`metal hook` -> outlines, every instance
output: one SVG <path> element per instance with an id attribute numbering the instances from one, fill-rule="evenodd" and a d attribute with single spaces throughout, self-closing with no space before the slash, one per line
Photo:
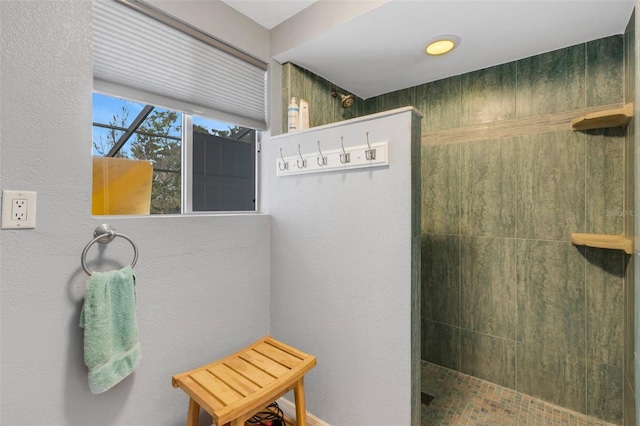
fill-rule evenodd
<path id="1" fill-rule="evenodd" d="M 367 160 L 374 160 L 376 157 L 376 151 L 374 148 L 372 151 L 369 141 L 369 133 L 367 130 L 366 134 L 366 138 L 367 144 L 369 149 L 365 151 L 365 155 Z"/>
<path id="2" fill-rule="evenodd" d="M 296 164 L 299 169 L 306 168 L 307 162 L 306 164 L 306 159 L 304 159 L 301 153 L 301 147 L 299 143 L 298 145 L 298 149 L 300 158 L 302 161 L 302 166 L 300 166 L 300 160 L 296 159 Z"/>
<path id="3" fill-rule="evenodd" d="M 278 167 L 280 171 L 284 171 L 288 169 L 288 162 L 286 162 L 283 156 L 282 152 L 282 148 L 280 148 L 280 154 L 282 161 L 280 164 L 280 162 L 278 163 Z M 281 167 L 281 163 L 283 165 L 283 167 Z"/>
<path id="4" fill-rule="evenodd" d="M 350 153 L 347 153 L 344 148 L 343 139 L 343 137 L 341 137 L 341 143 L 343 154 L 340 154 L 340 162 L 343 164 L 349 163 L 350 161 Z"/>
<path id="5" fill-rule="evenodd" d="M 320 141 L 317 142 L 318 146 L 318 152 L 319 150 L 320 157 L 317 157 L 317 162 L 319 166 L 323 166 L 327 165 L 327 157 L 323 155 L 320 146 Z M 322 158 L 322 162 L 321 160 Z"/>

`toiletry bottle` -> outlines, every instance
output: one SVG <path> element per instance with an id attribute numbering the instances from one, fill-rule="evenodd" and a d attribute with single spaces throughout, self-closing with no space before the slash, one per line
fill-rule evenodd
<path id="1" fill-rule="evenodd" d="M 289 105 L 288 106 L 288 132 L 292 132 L 297 130 L 298 126 L 299 114 L 299 108 L 296 102 L 296 98 L 292 97 Z"/>
<path id="2" fill-rule="evenodd" d="M 309 107 L 308 100 L 302 98 L 300 99 L 299 114 L 299 119 L 298 130 L 303 130 L 309 128 Z"/>

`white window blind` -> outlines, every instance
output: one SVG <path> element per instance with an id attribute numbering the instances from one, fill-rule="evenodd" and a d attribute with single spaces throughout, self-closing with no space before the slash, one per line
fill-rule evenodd
<path id="1" fill-rule="evenodd" d="M 252 63 L 239 58 L 244 54 L 234 55 L 226 52 L 115 0 L 93 0 L 93 70 L 95 90 L 106 92 L 113 95 L 134 98 L 195 114 L 208 116 L 243 126 L 259 129 L 266 129 L 266 65 L 252 58 Z M 131 2 L 148 8 L 162 18 L 186 27 L 200 36 L 209 37 L 182 22 L 138 1 Z"/>

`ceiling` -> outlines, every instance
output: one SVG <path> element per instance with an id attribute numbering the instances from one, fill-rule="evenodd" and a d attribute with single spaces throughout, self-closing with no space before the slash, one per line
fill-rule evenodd
<path id="1" fill-rule="evenodd" d="M 222 1 L 267 29 L 271 29 L 319 0 L 222 0 Z"/>
<path id="2" fill-rule="evenodd" d="M 374 6 L 356 16 L 343 17 L 340 9 L 344 7 L 344 16 L 353 6 L 349 0 L 297 0 L 293 1 L 271 0 L 222 0 L 273 33 L 285 25 L 289 28 L 313 28 L 312 37 L 297 44 L 292 44 L 280 52 L 272 52 L 273 58 L 281 63 L 291 62 L 303 67 L 364 99 L 428 82 L 508 62 L 592 40 L 624 32 L 634 7 L 634 0 L 515 0 L 505 1 L 469 0 L 395 0 L 371 2 Z M 423 50 L 428 41 L 442 34 L 453 34 L 461 39 L 459 46 L 449 54 L 438 57 L 427 56 Z M 318 29 L 320 20 L 327 21 L 327 16 L 319 16 L 329 3 L 334 22 Z"/>

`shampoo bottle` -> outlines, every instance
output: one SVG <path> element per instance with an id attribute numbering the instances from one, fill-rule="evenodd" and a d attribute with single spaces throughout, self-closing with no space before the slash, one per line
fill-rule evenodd
<path id="1" fill-rule="evenodd" d="M 298 129 L 300 130 L 309 129 L 309 107 L 308 100 L 302 98 L 300 99 L 299 114 L 299 120 Z"/>
<path id="2" fill-rule="evenodd" d="M 289 105 L 288 106 L 288 132 L 296 131 L 298 127 L 299 113 L 299 108 L 296 102 L 296 98 L 292 97 Z"/>

